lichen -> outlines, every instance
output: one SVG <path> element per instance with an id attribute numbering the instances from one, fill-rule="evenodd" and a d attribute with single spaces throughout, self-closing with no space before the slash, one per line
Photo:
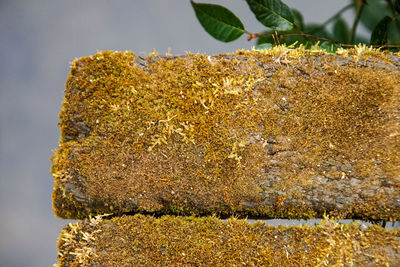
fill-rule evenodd
<path id="1" fill-rule="evenodd" d="M 55 152 L 53 172 L 55 179 L 54 207 L 57 215 L 67 218 L 81 217 L 106 212 L 158 212 L 186 214 L 241 213 L 261 217 L 298 217 L 321 216 L 328 208 L 317 210 L 313 206 L 286 205 L 292 195 L 302 200 L 302 193 L 295 190 L 297 185 L 311 189 L 315 177 L 321 176 L 331 180 L 358 178 L 368 187 L 382 177 L 391 183 L 393 188 L 399 188 L 400 149 L 398 116 L 400 79 L 398 69 L 391 61 L 391 55 L 361 47 L 337 52 L 343 55 L 330 55 L 318 50 L 291 49 L 279 47 L 272 50 L 258 51 L 239 51 L 235 53 L 213 56 L 190 53 L 183 57 L 160 57 L 155 53 L 148 56 L 146 70 L 135 64 L 136 56 L 131 52 L 104 52 L 74 61 L 66 84 L 65 99 L 60 116 L 61 140 L 59 149 Z M 397 196 L 398 192 L 392 195 L 376 194 L 362 205 L 346 210 L 330 209 L 347 217 L 358 216 L 400 219 L 400 211 L 398 207 L 389 212 L 375 207 L 381 202 Z M 265 179 L 265 171 L 274 169 L 278 160 L 281 180 L 269 190 L 286 192 L 276 196 L 274 203 L 263 205 L 260 183 Z M 88 203 L 74 201 L 74 193 L 65 194 L 65 183 L 77 176 L 85 180 L 87 185 L 73 183 L 87 194 Z M 286 138 L 281 148 L 277 147 L 273 161 L 266 151 L 279 138 Z M 344 170 L 322 168 L 328 165 L 352 166 Z M 244 203 L 259 203 L 258 207 L 244 208 Z M 328 182 L 325 189 L 330 192 Z"/>
<path id="2" fill-rule="evenodd" d="M 84 221 L 80 221 L 76 223 L 68 223 L 60 234 L 58 245 L 59 252 L 58 254 L 59 262 L 54 266 L 87 266 L 99 257 L 94 247 L 95 243 L 99 241 L 97 237 L 102 230 L 98 228 L 100 227 L 103 217 L 111 215 L 109 214 L 103 214 L 88 219 Z"/>
<path id="3" fill-rule="evenodd" d="M 274 227 L 261 222 L 249 223 L 244 220 L 234 218 L 224 221 L 214 217 L 183 217 L 165 216 L 158 218 L 138 214 L 134 216 L 124 216 L 101 220 L 94 227 L 90 220 L 67 225 L 60 236 L 59 245 L 59 266 L 95 266 L 99 265 L 110 266 L 151 266 L 155 265 L 180 266 L 234 266 L 238 265 L 267 266 L 395 266 L 400 256 L 400 230 L 387 230 L 379 226 L 372 226 L 364 227 L 358 224 L 341 225 L 327 218 L 315 226 L 294 226 L 286 227 L 282 226 Z M 79 251 L 91 251 L 83 255 Z"/>

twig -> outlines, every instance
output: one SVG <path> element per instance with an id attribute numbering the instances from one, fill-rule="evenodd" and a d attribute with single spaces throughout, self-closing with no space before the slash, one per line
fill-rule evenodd
<path id="1" fill-rule="evenodd" d="M 314 39 L 318 41 L 327 41 L 333 44 L 336 44 L 342 47 L 354 47 L 354 40 L 357 27 L 358 24 L 365 5 L 367 4 L 366 0 L 359 0 L 358 3 L 359 6 L 353 25 L 350 38 L 350 43 L 346 44 L 342 43 L 330 38 L 318 36 L 311 33 L 306 33 L 301 30 L 298 25 L 293 23 L 293 28 L 299 33 L 293 33 L 279 34 L 275 31 L 275 35 L 272 33 L 252 33 L 245 31 L 248 35 L 247 40 L 249 41 L 255 38 L 258 38 L 264 36 L 268 36 L 272 35 L 276 43 L 280 40 L 287 37 L 296 36 L 300 36 Z M 341 14 L 343 12 L 355 4 L 349 4 L 340 10 L 333 16 L 320 26 L 322 27 L 324 26 Z M 388 45 L 383 46 L 379 45 L 371 45 L 371 47 L 376 48 L 380 48 L 384 47 L 389 48 L 400 48 L 400 45 Z M 389 2 L 391 0 L 386 0 Z M 278 36 L 279 38 L 274 37 Z M 392 11 L 394 12 L 394 8 Z"/>
<path id="2" fill-rule="evenodd" d="M 354 5 L 355 4 L 351 3 L 341 9 L 327 20 L 322 24 L 318 27 L 309 33 L 312 33 L 310 34 L 317 32 L 321 30 L 328 24 L 333 20 L 339 16 L 348 9 L 354 6 Z"/>
<path id="3" fill-rule="evenodd" d="M 285 34 L 281 34 L 280 37 L 283 38 L 293 36 L 300 36 L 312 38 L 321 41 L 328 41 L 328 42 L 340 45 L 344 45 L 343 44 L 339 42 L 332 39 L 318 36 L 315 35 L 302 32 L 300 33 L 295 33 Z"/>
<path id="4" fill-rule="evenodd" d="M 359 3 L 359 8 L 358 8 L 356 16 L 352 27 L 350 39 L 350 43 L 352 44 L 354 43 L 355 35 L 358 24 L 361 17 L 361 15 L 366 4 L 366 0 L 360 0 Z"/>
<path id="5" fill-rule="evenodd" d="M 319 41 L 327 41 L 333 44 L 336 44 L 342 47 L 354 47 L 354 44 L 347 44 L 341 43 L 335 40 L 328 38 L 317 36 L 315 35 L 302 32 L 298 32 L 300 33 L 293 33 L 283 34 L 279 34 L 279 39 L 280 39 L 293 36 L 301 36 L 305 37 L 312 38 Z M 400 45 L 383 45 L 385 46 L 379 45 L 370 45 L 371 47 L 376 48 L 380 48 L 384 47 L 391 48 L 400 48 Z M 252 34 L 252 35 L 257 37 L 273 35 L 272 33 L 264 34 L 266 33 L 260 33 L 256 34 Z"/>

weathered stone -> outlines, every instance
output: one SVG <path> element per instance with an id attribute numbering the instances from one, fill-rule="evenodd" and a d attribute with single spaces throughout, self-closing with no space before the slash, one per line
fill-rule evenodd
<path id="1" fill-rule="evenodd" d="M 67 225 L 63 230 L 59 239 L 58 266 L 397 266 L 400 261 L 400 230 L 388 230 L 376 225 L 365 227 L 356 224 L 342 225 L 326 219 L 314 227 L 306 226 L 275 227 L 258 222 L 250 224 L 244 220 L 230 219 L 225 222 L 214 217 L 205 217 L 201 218 L 164 216 L 160 218 L 140 215 L 118 217 L 111 219 L 94 218 Z"/>
<path id="2" fill-rule="evenodd" d="M 194 54 L 176 57 L 162 57 L 153 54 L 146 59 L 139 59 L 131 52 L 104 52 L 74 61 L 66 84 L 65 99 L 60 116 L 61 141 L 53 159 L 52 173 L 55 179 L 54 206 L 57 216 L 65 218 L 82 218 L 92 214 L 148 212 L 166 214 L 235 214 L 267 218 L 276 217 L 297 218 L 321 216 L 325 213 L 348 218 L 356 217 L 367 219 L 400 220 L 400 124 L 400 71 L 397 55 L 371 51 L 361 54 L 359 50 L 349 50 L 347 56 L 300 50 L 285 50 L 281 48 L 264 52 L 238 52 L 234 54 L 213 56 Z M 284 64 L 276 58 L 285 57 Z"/>

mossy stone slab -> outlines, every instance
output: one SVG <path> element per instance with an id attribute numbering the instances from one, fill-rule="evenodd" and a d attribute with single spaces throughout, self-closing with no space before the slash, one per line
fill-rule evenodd
<path id="1" fill-rule="evenodd" d="M 327 219 L 315 226 L 305 226 L 275 227 L 258 222 L 251 224 L 244 220 L 232 219 L 225 221 L 212 217 L 201 217 L 203 218 L 165 216 L 158 218 L 140 215 L 124 216 L 104 220 L 99 217 L 85 220 L 65 226 L 60 236 L 58 245 L 59 253 L 57 266 L 247 266 L 397 266 L 400 261 L 400 230 L 389 230 L 373 225 L 365 228 L 359 225 L 341 225 Z"/>
<path id="2" fill-rule="evenodd" d="M 340 50 L 340 54 L 328 54 L 318 51 L 279 47 L 272 50 L 260 51 L 238 51 L 232 54 L 213 55 L 189 54 L 182 56 L 160 56 L 155 53 L 141 59 L 130 52 L 103 52 L 73 61 L 66 85 L 65 97 L 60 115 L 61 140 L 52 160 L 55 185 L 53 196 L 54 209 L 57 216 L 64 218 L 84 218 L 90 215 L 106 213 L 120 214 L 137 212 L 187 215 L 234 214 L 260 218 L 303 218 L 320 217 L 325 213 L 344 218 L 359 218 L 375 220 L 400 220 L 400 214 L 400 66 L 399 55 L 359 47 L 351 50 Z"/>

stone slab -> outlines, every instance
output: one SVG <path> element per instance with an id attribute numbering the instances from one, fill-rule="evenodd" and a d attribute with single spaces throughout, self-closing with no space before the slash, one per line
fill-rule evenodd
<path id="1" fill-rule="evenodd" d="M 235 214 L 257 218 L 302 218 L 321 217 L 326 213 L 337 217 L 392 221 L 400 219 L 400 96 L 400 59 L 398 54 L 385 53 L 361 47 L 336 54 L 279 47 L 272 50 L 260 51 L 238 51 L 232 54 L 214 55 L 190 54 L 183 56 L 160 56 L 154 53 L 145 58 L 136 57 L 132 52 L 103 52 L 73 61 L 66 85 L 65 97 L 60 115 L 61 140 L 52 160 L 52 172 L 55 182 L 53 202 L 56 215 L 63 218 L 81 218 L 104 213 L 124 214 L 140 212 L 157 214 L 208 215 L 215 213 L 224 216 Z"/>
<path id="2" fill-rule="evenodd" d="M 214 217 L 205 217 L 201 218 L 165 216 L 158 218 L 140 215 L 126 216 L 104 219 L 96 217 L 65 226 L 60 236 L 58 245 L 59 253 L 57 266 L 237 266 L 241 265 L 250 266 L 397 266 L 400 261 L 400 230 L 388 230 L 374 225 L 364 228 L 359 225 L 342 225 L 326 219 L 314 227 L 308 226 L 275 227 L 258 222 L 251 224 L 245 221 L 232 218 L 224 222 Z"/>

